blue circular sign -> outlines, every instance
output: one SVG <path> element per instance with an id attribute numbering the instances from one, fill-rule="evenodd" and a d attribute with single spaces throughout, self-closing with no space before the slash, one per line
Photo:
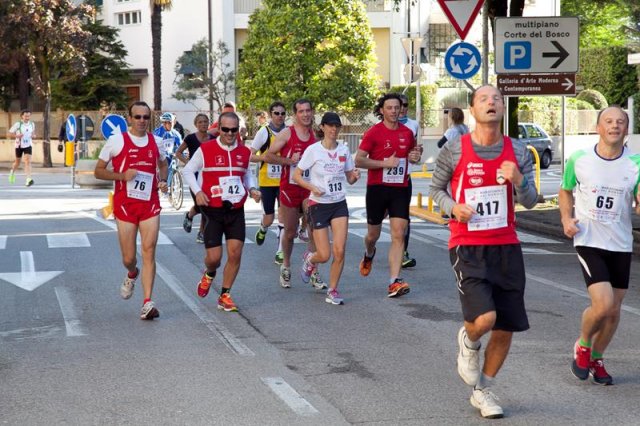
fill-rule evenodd
<path id="1" fill-rule="evenodd" d="M 75 117 L 73 114 L 69 114 L 65 124 L 66 138 L 68 141 L 73 142 L 75 141 L 77 134 L 77 122 Z"/>
<path id="2" fill-rule="evenodd" d="M 459 42 L 450 46 L 445 55 L 445 66 L 449 74 L 456 79 L 465 80 L 471 78 L 480 70 L 481 64 L 481 57 L 480 52 L 476 46 L 466 42 Z"/>
<path id="3" fill-rule="evenodd" d="M 103 120 L 101 124 L 101 131 L 103 136 L 105 140 L 109 138 L 112 134 L 123 133 L 127 130 L 127 122 L 124 117 L 116 114 L 108 114 Z"/>

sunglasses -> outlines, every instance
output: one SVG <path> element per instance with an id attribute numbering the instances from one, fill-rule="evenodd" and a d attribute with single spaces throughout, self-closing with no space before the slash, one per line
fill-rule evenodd
<path id="1" fill-rule="evenodd" d="M 150 120 L 150 115 L 134 115 L 131 117 L 137 120 L 142 120 L 140 119 L 146 120 Z"/>
<path id="2" fill-rule="evenodd" d="M 278 116 L 285 116 L 286 114 L 286 112 L 273 111 L 272 114 Z"/>
<path id="3" fill-rule="evenodd" d="M 239 129 L 238 127 L 231 128 L 227 127 L 221 127 L 220 130 L 221 132 L 226 133 L 237 133 Z"/>

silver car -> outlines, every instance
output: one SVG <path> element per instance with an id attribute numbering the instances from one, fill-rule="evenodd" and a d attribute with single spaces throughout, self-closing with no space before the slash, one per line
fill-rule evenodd
<path id="1" fill-rule="evenodd" d="M 537 152 L 540 159 L 540 165 L 541 169 L 547 169 L 551 164 L 553 157 L 552 139 L 548 135 L 539 125 L 532 123 L 519 123 L 518 128 L 518 138 L 529 146 L 532 146 Z"/>

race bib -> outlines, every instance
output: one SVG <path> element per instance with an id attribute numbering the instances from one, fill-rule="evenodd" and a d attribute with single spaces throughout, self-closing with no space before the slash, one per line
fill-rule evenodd
<path id="1" fill-rule="evenodd" d="M 280 164 L 267 164 L 267 177 L 271 179 L 278 179 L 281 177 L 281 173 L 282 169 Z"/>
<path id="2" fill-rule="evenodd" d="M 344 174 L 338 176 L 332 175 L 324 175 L 325 192 L 325 196 L 332 200 L 331 201 L 335 202 L 340 201 L 344 199 L 346 194 L 346 179 Z"/>
<path id="3" fill-rule="evenodd" d="M 383 183 L 391 183 L 396 184 L 404 182 L 406 171 L 406 159 L 402 158 L 404 159 L 399 159 L 399 164 L 395 167 L 387 168 L 383 168 L 383 177 L 382 179 Z"/>
<path id="4" fill-rule="evenodd" d="M 129 198 L 146 201 L 149 201 L 151 197 L 151 193 L 153 184 L 154 174 L 146 172 L 138 171 L 135 177 L 131 180 L 127 182 L 127 197 Z"/>
<path id="5" fill-rule="evenodd" d="M 587 213 L 590 219 L 605 223 L 616 223 L 620 222 L 624 197 L 625 189 L 620 187 L 614 187 L 603 185 L 592 185 L 587 192 L 589 197 L 588 202 L 588 209 Z"/>
<path id="6" fill-rule="evenodd" d="M 175 147 L 174 139 L 172 138 L 170 139 L 164 139 L 163 142 L 163 146 L 165 151 L 167 155 L 172 155 L 174 152 L 174 145 Z"/>
<path id="7" fill-rule="evenodd" d="M 245 189 L 239 176 L 228 176 L 219 178 L 219 186 L 223 192 L 221 194 L 222 200 L 226 200 L 232 203 L 237 203 L 241 202 L 244 197 L 246 193 Z"/>
<path id="8" fill-rule="evenodd" d="M 469 231 L 488 230 L 502 228 L 507 226 L 507 185 L 495 185 L 491 186 L 465 189 L 465 202 L 476 210 L 476 214 L 472 216 L 471 220 L 467 223 Z"/>
<path id="9" fill-rule="evenodd" d="M 297 166 L 297 163 L 294 164 L 290 166 L 289 167 L 289 183 L 295 185 L 297 185 L 293 179 L 293 174 Z M 302 171 L 302 177 L 305 181 L 309 182 L 310 180 L 310 169 L 308 169 Z"/>

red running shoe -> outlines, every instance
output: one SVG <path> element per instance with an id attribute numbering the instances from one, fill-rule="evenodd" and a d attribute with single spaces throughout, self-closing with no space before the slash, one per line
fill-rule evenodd
<path id="1" fill-rule="evenodd" d="M 211 286 L 213 279 L 213 278 L 208 276 L 205 271 L 198 285 L 197 292 L 199 297 L 203 298 L 207 296 Z"/>
<path id="2" fill-rule="evenodd" d="M 605 385 L 613 385 L 613 380 L 611 376 L 607 372 L 604 366 L 603 359 L 595 359 L 591 361 L 589 371 L 591 377 L 591 381 L 596 384 Z"/>
<path id="3" fill-rule="evenodd" d="M 574 347 L 574 359 L 571 366 L 571 370 L 574 376 L 581 380 L 586 380 L 589 376 L 589 370 L 591 362 L 590 360 L 591 354 L 591 348 L 585 347 L 579 345 L 579 340 L 576 340 Z"/>

